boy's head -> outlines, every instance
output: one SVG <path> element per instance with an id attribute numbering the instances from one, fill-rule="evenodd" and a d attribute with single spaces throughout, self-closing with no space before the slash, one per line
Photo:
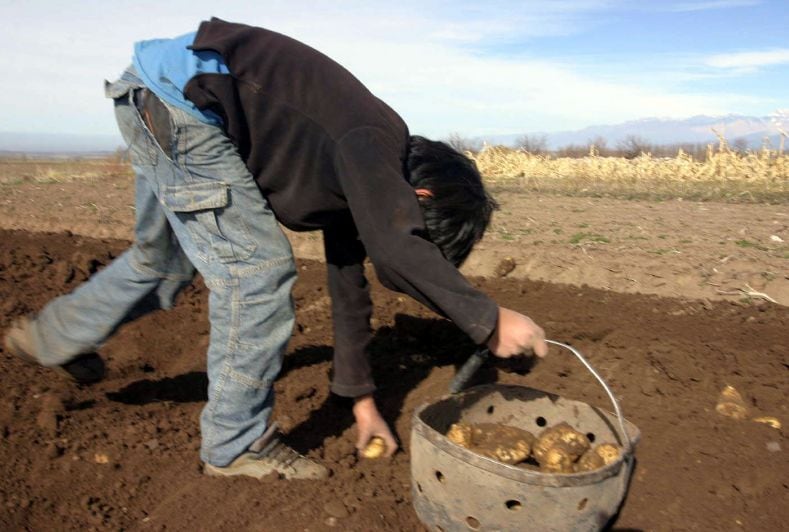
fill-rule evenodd
<path id="1" fill-rule="evenodd" d="M 445 257 L 456 266 L 460 266 L 483 235 L 490 221 L 492 212 L 499 206 L 485 190 L 479 173 L 474 162 L 445 143 L 432 141 L 420 136 L 411 136 L 407 164 L 411 185 L 416 189 L 429 237 L 439 248 Z"/>

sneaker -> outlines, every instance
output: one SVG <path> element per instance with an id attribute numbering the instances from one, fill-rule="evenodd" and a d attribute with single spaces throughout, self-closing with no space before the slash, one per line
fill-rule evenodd
<path id="1" fill-rule="evenodd" d="M 52 367 L 57 373 L 79 384 L 88 384 L 96 382 L 103 378 L 105 371 L 104 362 L 98 354 L 93 353 L 79 355 L 65 364 Z M 30 330 L 32 323 L 31 318 L 26 316 L 15 320 L 6 333 L 4 340 L 4 347 L 5 351 L 30 364 L 43 365 L 35 354 Z"/>
<path id="2" fill-rule="evenodd" d="M 272 424 L 263 436 L 251 446 L 249 450 L 241 455 L 227 466 L 220 467 L 204 463 L 204 474 L 211 476 L 233 476 L 242 475 L 259 479 L 272 473 L 277 473 L 288 480 L 299 479 L 317 480 L 328 478 L 329 470 L 324 466 L 305 457 L 284 443 L 276 425 Z"/>

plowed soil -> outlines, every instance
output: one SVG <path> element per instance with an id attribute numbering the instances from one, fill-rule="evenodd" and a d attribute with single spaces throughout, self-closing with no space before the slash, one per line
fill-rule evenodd
<path id="1" fill-rule="evenodd" d="M 734 204 L 675 200 L 657 201 L 638 201 L 608 198 L 572 197 L 495 187 L 490 190 L 501 206 L 494 214 L 490 228 L 462 268 L 466 275 L 514 277 L 580 286 L 585 285 L 620 292 L 714 300 L 735 300 L 745 297 L 768 298 L 789 307 L 789 211 L 785 204 Z M 134 209 L 134 180 L 123 172 L 90 177 L 97 167 L 88 162 L 59 170 L 31 161 L 11 166 L 0 157 L 0 228 L 55 232 L 66 230 L 89 237 L 133 239 Z M 321 261 L 324 255 L 320 232 L 288 233 L 297 257 Z M 500 268 L 502 260 L 512 259 L 507 268 Z"/>
<path id="2" fill-rule="evenodd" d="M 332 469 L 332 477 L 324 482 L 206 478 L 200 473 L 198 415 L 206 399 L 205 352 L 208 340 L 207 291 L 199 280 L 182 294 L 174 310 L 156 312 L 126 325 L 100 350 L 108 365 L 108 377 L 98 385 L 79 387 L 57 379 L 49 370 L 28 366 L 4 352 L 0 359 L 0 435 L 0 528 L 6 530 L 419 530 L 421 526 L 411 506 L 409 463 L 410 418 L 416 406 L 445 394 L 455 370 L 475 349 L 454 326 L 407 299 L 374 285 L 376 337 L 372 349 L 380 407 L 403 441 L 403 450 L 390 461 L 361 461 L 355 457 L 353 419 L 348 404 L 328 393 L 332 338 L 324 265 L 318 262 L 299 261 L 300 278 L 295 289 L 297 325 L 277 387 L 275 417 L 288 433 L 291 444 Z M 583 350 L 619 396 L 626 416 L 642 431 L 637 470 L 616 530 L 781 530 L 788 526 L 789 468 L 784 432 L 749 420 L 737 421 L 718 415 L 714 408 L 718 392 L 728 383 L 745 395 L 752 416 L 769 415 L 787 421 L 786 392 L 789 388 L 789 308 L 762 302 L 692 301 L 508 278 L 473 281 L 505 306 L 527 311 L 555 339 L 569 342 Z M 0 332 L 16 317 L 39 309 L 51 298 L 72 289 L 126 248 L 125 241 L 92 239 L 67 233 L 0 232 Z M 477 375 L 478 382 L 520 383 L 605 407 L 604 395 L 578 363 L 556 349 L 540 364 L 489 362 Z"/>

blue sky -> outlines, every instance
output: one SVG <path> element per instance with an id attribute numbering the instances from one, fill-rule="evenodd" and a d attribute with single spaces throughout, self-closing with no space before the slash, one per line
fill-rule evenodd
<path id="1" fill-rule="evenodd" d="M 231 1 L 73 0 L 69 2 L 42 0 L 0 0 L 0 28 L 4 43 L 0 64 L 0 86 L 4 87 L 0 130 L 37 133 L 115 134 L 111 105 L 103 99 L 102 80 L 117 76 L 129 61 L 134 40 L 172 36 L 196 29 L 199 21 L 214 16 L 269 28 L 300 39 L 340 61 L 403 116 L 413 132 L 441 138 L 454 131 L 468 136 L 573 129 L 646 117 L 681 117 L 735 113 L 763 116 L 789 106 L 789 3 L 785 0 L 683 0 L 619 1 L 615 0 L 473 1 L 460 0 L 346 1 Z"/>

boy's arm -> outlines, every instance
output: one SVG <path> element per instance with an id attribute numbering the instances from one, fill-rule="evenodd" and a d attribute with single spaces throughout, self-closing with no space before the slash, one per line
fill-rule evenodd
<path id="1" fill-rule="evenodd" d="M 476 343 L 486 343 L 491 337 L 499 317 L 499 306 L 489 297 L 472 286 L 429 239 L 419 205 L 413 188 L 404 176 L 403 141 L 395 138 L 378 128 L 361 128 L 349 133 L 341 140 L 337 168 L 340 183 L 362 241 L 382 283 L 389 288 L 404 292 L 450 319 Z"/>
<path id="2" fill-rule="evenodd" d="M 364 261 L 366 253 L 351 219 L 335 223 L 324 231 L 324 243 L 328 273 L 328 281 L 331 299 L 335 342 L 334 346 L 333 375 L 331 388 L 334 393 L 355 399 L 353 410 L 357 423 L 357 448 L 363 450 L 373 436 L 384 438 L 387 457 L 397 452 L 398 444 L 392 432 L 379 412 L 372 396 L 375 387 L 372 377 L 367 350 L 371 338 L 370 321 L 372 305 L 369 293 L 369 285 L 364 274 Z"/>
<path id="3" fill-rule="evenodd" d="M 372 393 L 375 389 L 366 350 L 371 338 L 370 321 L 372 310 L 372 304 L 369 293 L 369 285 L 364 273 L 364 262 L 366 252 L 358 236 L 352 220 L 338 221 L 324 231 L 324 244 L 328 274 L 328 283 L 331 301 L 334 335 L 334 345 L 333 378 L 331 388 L 334 393 L 346 397 L 357 397 Z"/>

